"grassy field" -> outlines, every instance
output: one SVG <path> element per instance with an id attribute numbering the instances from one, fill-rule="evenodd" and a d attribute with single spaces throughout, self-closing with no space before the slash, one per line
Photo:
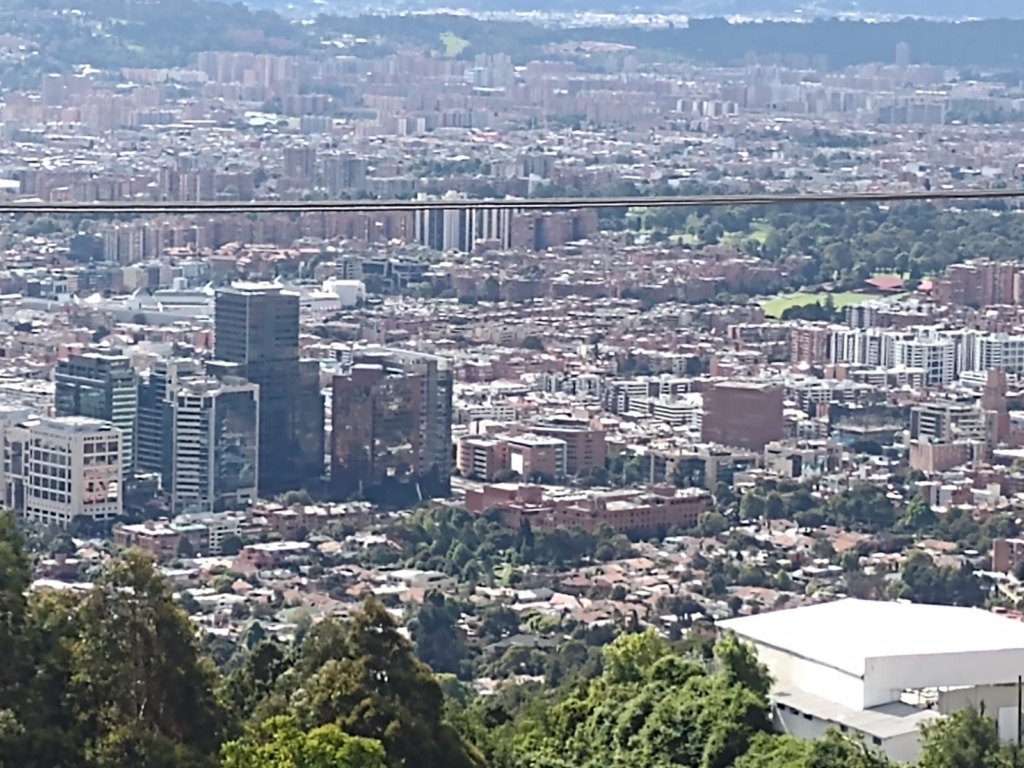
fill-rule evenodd
<path id="1" fill-rule="evenodd" d="M 750 231 L 744 232 L 730 232 L 725 234 L 721 240 L 722 244 L 737 247 L 741 247 L 746 241 L 751 240 L 757 242 L 760 246 L 764 244 L 773 229 L 766 222 L 760 221 L 754 221 L 751 226 Z"/>
<path id="2" fill-rule="evenodd" d="M 826 292 L 814 293 L 796 292 L 798 293 L 785 294 L 764 299 L 761 303 L 766 315 L 770 317 L 780 317 L 783 311 L 791 307 L 811 304 L 818 302 L 824 303 L 827 296 L 831 295 L 837 309 L 858 304 L 879 296 L 867 293 L 845 292 L 830 294 Z"/>
<path id="3" fill-rule="evenodd" d="M 470 45 L 469 41 L 449 32 L 450 33 L 443 33 L 440 37 L 445 51 L 445 55 L 452 57 L 457 56 Z"/>

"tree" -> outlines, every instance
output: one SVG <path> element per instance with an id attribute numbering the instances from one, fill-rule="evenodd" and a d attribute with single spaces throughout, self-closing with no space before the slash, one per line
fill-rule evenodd
<path id="1" fill-rule="evenodd" d="M 486 643 L 496 642 L 519 631 L 519 617 L 517 613 L 504 605 L 496 605 L 484 609 L 480 615 L 481 622 L 480 633 L 481 639 Z"/>
<path id="2" fill-rule="evenodd" d="M 897 524 L 903 530 L 917 532 L 923 532 L 929 530 L 936 525 L 938 519 L 931 507 L 921 495 L 916 495 L 907 505 L 903 515 Z"/>
<path id="3" fill-rule="evenodd" d="M 730 525 L 728 520 L 721 514 L 717 512 L 711 511 L 701 515 L 698 525 L 698 531 L 702 536 L 713 537 L 725 532 L 729 529 Z"/>
<path id="4" fill-rule="evenodd" d="M 175 605 L 166 583 L 146 557 L 131 551 L 122 559 L 111 562 L 81 606 L 78 640 L 73 649 L 71 693 L 76 703 L 75 716 L 86 735 L 86 750 L 112 765 L 149 764 L 147 756 L 169 750 L 200 767 L 216 755 L 229 718 L 215 694 L 216 677 L 212 665 L 200 658 L 193 629 L 186 615 Z"/>
<path id="5" fill-rule="evenodd" d="M 966 708 L 947 717 L 922 725 L 923 744 L 918 764 L 921 768 L 1011 768 L 1015 763 L 1010 760 L 1011 751 L 1008 745 L 1004 746 L 1000 741 L 996 722 L 993 718 L 985 716 L 973 708 Z"/>
<path id="6" fill-rule="evenodd" d="M 414 613 L 409 627 L 416 653 L 420 660 L 429 665 L 436 672 L 457 674 L 467 653 L 466 645 L 461 631 L 458 626 L 460 611 L 458 605 L 439 592 L 432 592 L 425 596 L 424 601 Z"/>
<path id="7" fill-rule="evenodd" d="M 500 284 L 494 276 L 489 276 L 483 281 L 480 298 L 485 301 L 492 302 L 496 302 L 500 301 L 501 295 L 501 289 Z"/>
<path id="8" fill-rule="evenodd" d="M 385 753 L 380 741 L 348 735 L 332 724 L 318 727 L 307 732 L 303 731 L 294 717 L 278 716 L 262 722 L 243 738 L 223 744 L 221 768 L 386 768 Z"/>
<path id="9" fill-rule="evenodd" d="M 186 536 L 181 536 L 178 543 L 177 552 L 178 557 L 187 559 L 195 557 L 196 553 L 191 541 Z"/>
<path id="10" fill-rule="evenodd" d="M 669 651 L 653 630 L 648 630 L 642 633 L 621 635 L 603 650 L 603 655 L 605 674 L 608 680 L 618 682 L 638 681 L 643 678 L 654 663 Z"/>
<path id="11" fill-rule="evenodd" d="M 441 719 L 443 700 L 440 688 L 427 667 L 415 657 L 411 644 L 399 632 L 394 620 L 379 602 L 367 601 L 351 623 L 346 636 L 346 654 L 344 658 L 327 660 L 305 683 L 294 699 L 300 703 L 298 714 L 302 727 L 313 728 L 333 723 L 348 734 L 379 740 L 385 748 L 387 764 L 393 768 L 413 764 L 430 768 L 474 768 L 480 764 L 480 756 L 460 739 L 451 727 Z"/>
<path id="12" fill-rule="evenodd" d="M 545 349 L 543 341 L 541 338 L 535 335 L 525 336 L 520 345 L 524 349 L 541 352 Z"/>
<path id="13" fill-rule="evenodd" d="M 286 493 L 281 497 L 281 501 L 287 506 L 298 505 L 309 505 L 313 503 L 313 499 L 306 490 L 294 490 Z"/>
<path id="14" fill-rule="evenodd" d="M 771 687 L 772 680 L 766 668 L 757 659 L 756 654 L 752 647 L 739 641 L 734 634 L 729 633 L 715 645 L 714 655 L 720 666 L 720 673 L 726 681 L 732 684 L 739 684 L 766 700 Z"/>
<path id="15" fill-rule="evenodd" d="M 758 520 L 764 518 L 766 511 L 766 506 L 764 497 L 755 492 L 747 492 L 741 497 L 740 506 L 740 515 L 742 520 Z"/>
<path id="16" fill-rule="evenodd" d="M 240 538 L 236 534 L 231 534 L 224 538 L 221 543 L 221 554 L 228 556 L 236 556 L 241 551 L 243 544 Z"/>
<path id="17" fill-rule="evenodd" d="M 776 491 L 771 491 L 768 495 L 765 501 L 764 508 L 765 516 L 770 520 L 775 520 L 785 518 L 786 510 L 785 503 L 781 495 Z"/>
<path id="18" fill-rule="evenodd" d="M 28 606 L 26 595 L 31 579 L 31 568 L 23 549 L 22 539 L 16 528 L 13 514 L 4 510 L 0 515 L 0 657 L 5 661 L 0 666 L 0 722 L 5 723 L 0 729 L 0 766 L 5 756 L 15 751 L 9 744 L 23 736 L 22 714 L 25 710 L 26 687 L 31 670 L 25 655 L 26 629 Z"/>
<path id="19" fill-rule="evenodd" d="M 737 595 L 731 595 L 727 602 L 731 614 L 734 618 L 739 615 L 744 603 L 743 599 Z"/>
<path id="20" fill-rule="evenodd" d="M 734 503 L 736 496 L 731 486 L 724 482 L 718 482 L 715 487 L 714 492 L 714 498 L 719 511 L 724 511 Z"/>

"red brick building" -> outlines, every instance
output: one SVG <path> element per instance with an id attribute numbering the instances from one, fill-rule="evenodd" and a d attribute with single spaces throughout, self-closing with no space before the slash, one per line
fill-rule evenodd
<path id="1" fill-rule="evenodd" d="M 552 530 L 559 527 L 583 529 L 592 532 L 604 524 L 618 532 L 645 535 L 662 534 L 671 527 L 692 528 L 709 507 L 711 498 L 709 492 L 694 488 L 679 490 L 667 487 L 652 487 L 646 490 L 628 490 L 592 493 L 561 497 L 547 497 L 540 486 L 521 486 L 517 484 L 495 484 L 466 492 L 466 508 L 477 513 L 497 508 L 504 524 L 510 527 L 519 527 L 525 519 L 535 530 Z"/>
<path id="2" fill-rule="evenodd" d="M 760 451 L 769 443 L 784 438 L 783 390 L 781 386 L 752 382 L 727 381 L 715 383 L 703 393 L 704 407 L 701 438 L 705 442 Z"/>

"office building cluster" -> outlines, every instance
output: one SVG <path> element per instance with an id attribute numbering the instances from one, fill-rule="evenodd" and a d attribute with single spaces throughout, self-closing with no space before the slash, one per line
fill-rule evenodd
<path id="1" fill-rule="evenodd" d="M 300 295 L 274 284 L 247 282 L 220 289 L 214 294 L 213 345 L 171 356 L 148 359 L 144 368 L 127 352 L 96 344 L 81 351 L 71 351 L 54 366 L 52 403 L 41 408 L 11 407 L 0 418 L 5 456 L 2 486 L 6 503 L 27 521 L 61 526 L 107 522 L 160 501 L 167 515 L 193 517 L 244 510 L 259 501 L 295 491 L 327 497 L 403 500 L 448 495 L 451 471 L 452 369 L 444 357 L 378 346 L 363 346 L 348 356 L 347 365 L 324 383 L 320 361 L 300 356 Z M 331 404 L 332 424 L 325 430 L 326 405 Z M 325 431 L 333 436 L 325 453 Z"/>

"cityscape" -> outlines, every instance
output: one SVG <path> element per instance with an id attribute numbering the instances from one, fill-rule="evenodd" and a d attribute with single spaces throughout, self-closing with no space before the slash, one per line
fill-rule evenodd
<path id="1" fill-rule="evenodd" d="M 1024 768 L 1024 68 L 1017 58 L 1021 13 L 998 2 L 880 3 L 663 2 L 644 7 L 472 3 L 454 10 L 428 4 L 222 3 L 211 0 L 86 0 L 74 10 L 47 0 L 5 0 L 0 7 L 0 647 L 0 768 L 987 768 Z"/>

